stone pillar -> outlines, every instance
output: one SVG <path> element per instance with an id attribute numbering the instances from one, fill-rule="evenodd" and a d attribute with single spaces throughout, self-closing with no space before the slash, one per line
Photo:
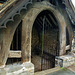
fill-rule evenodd
<path id="1" fill-rule="evenodd" d="M 61 14 L 57 14 L 58 15 L 57 17 L 59 21 L 59 32 L 61 33 L 59 34 L 59 42 L 60 42 L 60 51 L 59 51 L 59 54 L 60 56 L 66 54 L 66 23 L 65 23 L 65 20 L 64 17 Z M 60 19 L 62 17 L 62 19 Z M 59 18 L 58 17 L 59 17 Z"/>
<path id="2" fill-rule="evenodd" d="M 4 65 L 3 68 L 5 66 L 8 56 L 10 48 L 11 42 L 13 38 L 14 33 L 15 29 L 14 31 L 15 27 L 13 30 L 13 26 L 12 28 L 10 27 L 11 25 L 6 29 L 4 29 L 0 30 L 0 66 L 1 68 L 3 64 Z"/>
<path id="3" fill-rule="evenodd" d="M 61 46 L 60 51 L 60 55 L 62 55 L 66 54 L 66 28 L 67 27 L 63 26 L 61 35 L 61 39 L 60 46 L 61 44 L 60 48 Z"/>
<path id="4" fill-rule="evenodd" d="M 31 30 L 29 28 L 29 24 L 28 26 L 26 22 L 30 22 L 29 21 L 25 21 L 25 19 L 23 19 L 22 30 L 22 62 L 25 63 L 23 62 L 27 62 L 31 61 Z"/>
<path id="5" fill-rule="evenodd" d="M 6 63 L 8 56 L 11 44 L 15 31 L 17 27 L 21 20 L 20 19 L 19 17 L 18 19 L 17 19 L 13 22 L 8 22 L 7 24 L 7 28 L 3 29 L 0 29 L 0 68 L 4 67 Z"/>
<path id="6" fill-rule="evenodd" d="M 73 37 L 72 44 L 71 51 L 74 52 L 75 52 L 75 29 L 73 29 Z"/>

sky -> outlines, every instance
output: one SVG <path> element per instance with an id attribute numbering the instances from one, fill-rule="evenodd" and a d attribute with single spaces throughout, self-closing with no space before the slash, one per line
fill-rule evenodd
<path id="1" fill-rule="evenodd" d="M 75 0 L 72 0 L 72 2 L 75 8 Z"/>

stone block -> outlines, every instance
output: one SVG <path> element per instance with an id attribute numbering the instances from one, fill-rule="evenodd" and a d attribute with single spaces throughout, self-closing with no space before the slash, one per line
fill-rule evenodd
<path id="1" fill-rule="evenodd" d="M 69 55 L 66 55 L 62 56 L 56 57 L 56 66 L 65 67 L 67 67 L 73 65 L 75 62 L 75 56 Z"/>

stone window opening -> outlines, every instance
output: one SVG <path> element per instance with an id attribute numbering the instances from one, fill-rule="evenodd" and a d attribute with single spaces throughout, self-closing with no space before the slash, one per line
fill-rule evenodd
<path id="1" fill-rule="evenodd" d="M 21 46 L 22 36 L 22 21 L 21 21 L 16 30 L 14 34 L 13 39 L 11 44 L 10 51 L 13 52 L 13 55 L 15 51 L 16 52 L 20 53 L 19 55 L 21 55 Z M 21 57 L 15 57 L 15 54 L 14 57 L 8 57 L 6 64 L 9 65 L 7 64 L 12 64 L 17 63 L 17 64 L 22 60 Z"/>

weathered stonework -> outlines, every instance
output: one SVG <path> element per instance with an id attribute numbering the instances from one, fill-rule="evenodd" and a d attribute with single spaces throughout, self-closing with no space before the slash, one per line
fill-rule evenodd
<path id="1" fill-rule="evenodd" d="M 75 52 L 75 39 L 73 37 L 72 44 L 71 51 L 74 52 Z"/>
<path id="2" fill-rule="evenodd" d="M 59 55 L 63 55 L 66 54 L 66 27 L 68 27 L 68 31 L 70 29 L 67 25 L 67 23 L 70 21 L 65 20 L 65 19 L 61 13 L 59 12 L 57 8 L 56 8 L 48 2 L 42 2 L 38 3 L 35 3 L 29 8 L 27 12 L 22 12 L 22 14 L 18 15 L 20 16 L 14 17 L 14 22 L 8 22 L 7 24 L 7 28 L 5 29 L 0 29 L 0 66 L 1 66 L 0 68 L 4 67 L 6 63 L 8 56 L 10 48 L 14 34 L 16 30 L 16 29 L 21 21 L 22 19 L 22 43 L 21 48 L 22 46 L 22 53 L 21 51 L 22 55 L 21 54 L 22 58 L 22 63 L 24 63 L 26 64 L 22 65 L 21 66 L 20 65 L 16 67 L 14 68 L 17 68 L 20 70 L 24 68 L 24 71 L 21 72 L 21 75 L 25 75 L 25 74 L 26 73 L 28 75 L 29 75 L 30 71 L 28 68 L 27 71 L 26 70 L 27 66 L 28 67 L 28 65 L 30 69 L 30 66 L 29 66 L 31 64 L 32 67 L 32 73 L 34 72 L 33 67 L 34 67 L 31 63 L 31 44 L 32 32 L 33 25 L 36 18 L 39 14 L 40 13 L 45 10 L 47 10 L 51 12 L 52 12 L 56 19 L 59 25 L 59 33 L 60 31 L 59 36 L 59 44 L 60 48 Z M 15 70 L 13 67 L 14 70 L 10 69 L 12 68 L 9 69 L 13 71 L 8 71 L 11 72 L 13 73 L 8 73 L 7 69 L 5 68 L 1 69 L 2 71 L 0 73 L 4 73 L 4 75 L 6 74 L 9 75 L 15 74 L 13 75 L 17 74 L 18 70 L 16 69 L 17 70 L 15 73 L 14 69 Z M 71 32 L 69 31 L 70 36 L 69 37 L 71 38 L 70 41 L 70 45 L 71 43 L 71 39 L 72 39 Z M 30 62 L 29 63 L 25 63 L 26 62 Z M 18 67 L 20 66 L 20 68 L 18 68 Z M 26 67 L 23 67 L 24 66 Z"/>
<path id="3" fill-rule="evenodd" d="M 0 70 L 0 75 L 33 75 L 34 73 L 34 65 L 32 63 L 28 62 L 24 63 L 23 64 L 21 63 L 16 64 L 18 63 L 16 63 L 12 65 L 8 65 L 5 67 L 1 69 Z"/>
<path id="4" fill-rule="evenodd" d="M 71 54 L 73 55 L 66 55 L 58 57 L 56 57 L 56 66 L 64 67 L 64 68 L 72 65 L 75 64 L 75 55 Z"/>
<path id="5" fill-rule="evenodd" d="M 66 24 L 64 18 L 55 7 L 51 6 L 48 2 L 44 2 L 40 3 L 35 3 L 25 15 L 24 19 L 23 20 L 23 24 L 22 29 L 23 27 L 22 32 L 22 41 L 23 39 L 22 44 L 22 49 L 23 53 L 22 51 L 23 62 L 27 61 L 31 61 L 31 40 L 32 30 L 33 24 L 35 20 L 39 13 L 45 10 L 48 10 L 52 12 L 56 18 L 58 22 L 59 26 L 59 30 L 60 34 L 59 33 L 60 47 L 60 53 L 58 54 L 62 55 L 66 53 L 65 49 L 66 45 Z M 1 40 L 3 39 L 4 41 L 3 37 L 4 39 L 4 35 L 6 40 L 5 42 L 6 44 L 5 45 L 3 44 L 5 46 L 2 46 L 3 50 L 0 50 L 2 51 L 6 54 L 4 54 L 1 52 L 0 53 L 1 53 L 0 57 L 1 55 L 0 62 L 3 58 L 4 57 L 5 60 L 1 63 L 5 64 L 8 54 L 8 52 L 10 49 L 11 42 L 15 31 L 17 27 L 19 21 L 17 21 L 19 20 L 15 21 L 15 23 L 11 23 L 13 24 L 9 23 L 10 24 L 12 25 L 8 25 L 7 29 L 3 29 L 1 32 L 1 37 L 3 35 L 2 39 Z M 7 41 L 7 37 L 9 39 L 10 36 L 10 40 L 8 40 Z M 13 33 L 11 36 L 10 34 L 13 32 Z M 2 55 L 6 55 L 4 56 L 2 57 Z M 7 45 L 9 46 L 6 46 Z"/>
<path id="6" fill-rule="evenodd" d="M 75 28 L 73 28 L 73 35 L 72 44 L 71 51 L 74 52 L 75 52 Z"/>

